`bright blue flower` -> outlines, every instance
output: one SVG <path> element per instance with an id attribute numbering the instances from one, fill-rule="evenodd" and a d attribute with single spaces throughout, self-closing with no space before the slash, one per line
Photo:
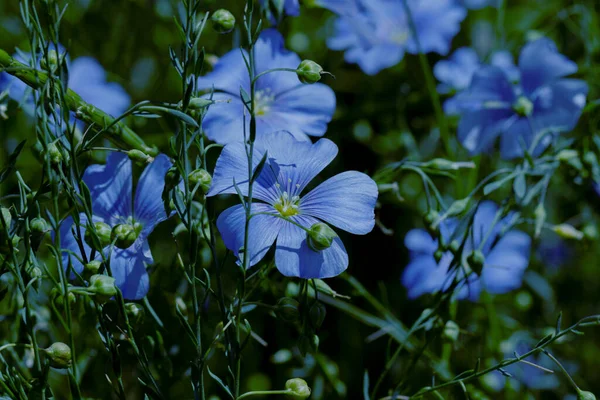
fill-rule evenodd
<path id="1" fill-rule="evenodd" d="M 485 261 L 480 278 L 472 272 L 466 280 L 462 268 L 453 263 L 454 257 L 450 251 L 444 253 L 439 263 L 434 259 L 434 253 L 438 248 L 438 241 L 423 229 L 413 229 L 405 236 L 405 244 L 410 252 L 411 261 L 403 272 L 402 283 L 408 290 L 408 298 L 416 298 L 426 293 L 434 293 L 448 289 L 454 281 L 463 280 L 456 289 L 455 296 L 460 299 L 467 298 L 472 301 L 477 301 L 482 290 L 496 294 L 506 293 L 521 286 L 523 273 L 528 266 L 531 240 L 526 233 L 512 229 L 501 237 L 499 235 L 504 226 L 509 222 L 510 216 L 503 219 L 492 228 L 498 206 L 489 200 L 480 204 L 474 216 L 473 225 L 469 231 L 465 246 L 465 254 L 479 248 L 491 227 L 492 230 L 481 249 L 485 257 Z M 452 220 L 441 222 L 441 233 L 446 242 L 449 242 L 457 226 L 457 221 Z"/>
<path id="2" fill-rule="evenodd" d="M 449 94 L 459 92 L 468 88 L 471 82 L 473 76 L 478 69 L 482 68 L 483 64 L 476 52 L 473 48 L 463 47 L 456 50 L 448 59 L 439 61 L 434 67 L 433 71 L 436 78 L 441 82 L 438 86 L 438 91 L 443 94 Z M 490 64 L 503 70 L 511 82 L 515 82 L 519 80 L 519 70 L 515 65 L 511 54 L 506 51 L 496 51 L 490 57 Z M 455 114 L 459 111 L 456 102 L 456 98 L 452 97 L 445 101 L 444 106 L 444 111 L 448 114 Z"/>
<path id="3" fill-rule="evenodd" d="M 148 243 L 148 236 L 160 222 L 167 219 L 162 198 L 166 172 L 172 165 L 168 158 L 162 154 L 146 167 L 138 182 L 134 199 L 132 199 L 132 163 L 126 154 L 114 151 L 108 157 L 105 165 L 91 165 L 85 171 L 83 180 L 90 190 L 92 201 L 93 222 L 103 222 L 112 227 L 125 223 L 141 223 L 141 230 L 135 242 L 127 249 L 113 247 L 110 257 L 110 265 L 117 284 L 126 299 L 139 299 L 145 296 L 149 287 L 149 279 L 145 266 L 154 263 Z M 75 227 L 72 216 L 62 222 L 60 229 L 63 252 L 63 265 L 66 269 L 69 257 L 76 272 L 81 273 L 84 265 L 73 254 L 81 258 L 81 251 L 73 233 Z M 81 222 L 81 236 L 85 253 L 89 261 L 93 251 L 83 239 L 87 222 L 86 214 L 80 214 Z M 95 252 L 94 259 L 101 259 L 100 255 Z M 104 251 L 107 256 L 111 248 L 107 247 Z"/>
<path id="4" fill-rule="evenodd" d="M 523 48 L 519 59 L 520 83 L 514 85 L 500 68 L 492 66 L 482 68 L 475 73 L 469 89 L 457 95 L 455 100 L 462 116 L 458 128 L 458 139 L 472 155 L 491 150 L 497 137 L 501 137 L 501 154 L 504 160 L 523 156 L 525 150 L 530 150 L 536 136 L 537 145 L 533 150 L 534 155 L 541 153 L 552 141 L 554 136 L 561 132 L 572 130 L 576 125 L 586 101 L 588 90 L 588 84 L 581 80 L 564 78 L 577 71 L 577 65 L 558 52 L 555 45 L 551 40 L 543 38 L 529 43 Z"/>
<path id="5" fill-rule="evenodd" d="M 247 246 L 250 255 L 250 265 L 255 265 L 263 258 L 276 240 L 275 263 L 282 275 L 306 278 L 324 278 L 336 276 L 346 269 L 348 264 L 348 255 L 340 238 L 335 238 L 331 247 L 321 251 L 315 251 L 308 247 L 306 231 L 281 217 L 286 216 L 292 221 L 308 229 L 315 223 L 323 222 L 354 234 L 367 234 L 374 226 L 374 208 L 378 193 L 377 186 L 371 178 L 360 172 L 350 171 L 339 174 L 325 181 L 302 197 L 302 193 L 312 179 L 318 175 L 335 157 L 338 150 L 336 145 L 328 139 L 322 139 L 314 143 L 299 141 L 287 132 L 277 132 L 263 135 L 256 143 L 253 159 L 255 168 L 266 151 L 269 159 L 253 187 L 252 219 L 250 223 L 249 242 Z M 234 180 L 244 196 L 248 194 L 248 171 L 245 145 L 238 141 L 225 146 L 217 162 L 210 191 L 207 196 L 236 192 L 233 184 Z M 243 205 L 236 205 L 226 210 L 218 217 L 217 226 L 228 249 L 241 258 L 240 250 L 244 245 L 245 213 Z"/>
<path id="6" fill-rule="evenodd" d="M 92 57 L 80 57 L 71 62 L 67 56 L 67 63 L 69 74 L 68 87 L 80 95 L 84 101 L 104 111 L 113 116 L 117 116 L 126 111 L 130 103 L 130 98 L 121 85 L 106 80 L 106 73 L 100 64 Z M 7 89 L 11 98 L 22 104 L 25 111 L 33 116 L 34 110 L 33 96 L 29 87 L 19 79 L 7 73 L 2 73 L 4 82 L 0 81 L 0 90 Z M 27 55 L 21 56 L 17 54 L 15 58 L 22 63 L 29 64 L 29 59 Z M 66 56 L 66 50 L 59 44 L 55 49 L 62 57 Z"/>
<path id="7" fill-rule="evenodd" d="M 257 79 L 255 105 L 256 109 L 257 135 L 283 130 L 290 131 L 298 140 L 308 140 L 308 136 L 323 136 L 335 110 L 335 95 L 332 89 L 321 83 L 307 85 L 301 84 L 295 72 L 279 71 L 269 73 Z M 212 105 L 202 123 L 207 135 L 213 141 L 223 144 L 244 140 L 244 114 L 246 121 L 246 134 L 249 134 L 249 119 L 240 95 L 240 88 L 250 93 L 250 82 L 247 69 L 240 50 L 236 49 L 224 55 L 218 62 L 212 72 L 198 79 L 198 89 L 207 89 L 215 88 L 214 99 L 231 101 Z M 262 32 L 254 48 L 256 74 L 275 68 L 297 68 L 301 61 L 298 55 L 285 49 L 283 39 L 280 33 L 273 29 L 269 29 Z"/>
<path id="8" fill-rule="evenodd" d="M 374 75 L 384 69 L 398 64 L 403 58 L 405 52 L 418 55 L 418 46 L 412 31 L 402 0 L 314 0 L 315 4 L 333 11 L 338 17 L 335 22 L 335 32 L 327 41 L 327 46 L 333 50 L 343 50 L 345 59 L 349 63 L 356 63 L 367 75 Z M 418 38 L 422 51 L 426 53 L 433 52 L 446 55 L 450 49 L 450 42 L 460 29 L 460 24 L 466 15 L 466 9 L 452 0 L 407 0 L 414 21 Z"/>

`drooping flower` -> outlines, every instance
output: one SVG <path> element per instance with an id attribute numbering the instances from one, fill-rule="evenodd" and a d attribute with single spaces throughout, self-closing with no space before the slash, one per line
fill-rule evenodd
<path id="1" fill-rule="evenodd" d="M 294 72 L 278 71 L 265 74 L 257 79 L 255 100 L 257 135 L 282 130 L 290 131 L 298 140 L 308 140 L 308 136 L 323 136 L 335 110 L 335 95 L 331 88 L 321 83 L 303 85 Z M 213 99 L 229 101 L 212 105 L 202 123 L 208 137 L 215 142 L 223 144 L 244 140 L 244 130 L 249 136 L 249 118 L 241 98 L 241 89 L 250 94 L 250 81 L 248 72 L 240 50 L 236 49 L 224 55 L 217 63 L 213 71 L 205 76 L 198 79 L 198 88 L 209 90 L 213 88 L 219 92 L 213 93 Z M 298 55 L 285 49 L 283 39 L 280 33 L 273 29 L 268 29 L 262 32 L 254 48 L 255 60 L 255 73 L 259 74 L 268 70 L 278 68 L 287 68 L 296 69 L 301 61 Z M 247 124 L 244 128 L 244 118 Z"/>
<path id="2" fill-rule="evenodd" d="M 468 88 L 476 71 L 484 65 L 481 61 L 476 51 L 472 48 L 467 47 L 463 47 L 456 50 L 448 59 L 439 61 L 434 67 L 433 71 L 436 78 L 441 82 L 438 86 L 438 91 L 443 94 L 454 94 L 462 91 Z M 491 54 L 490 59 L 490 64 L 502 69 L 511 82 L 515 82 L 519 80 L 519 70 L 515 65 L 511 54 L 506 51 L 498 51 Z M 459 111 L 457 106 L 455 97 L 451 97 L 444 102 L 444 111 L 448 114 L 455 114 Z"/>
<path id="3" fill-rule="evenodd" d="M 519 59 L 520 82 L 514 85 L 500 68 L 492 66 L 483 67 L 475 73 L 469 88 L 456 96 L 455 103 L 461 115 L 458 131 L 458 137 L 463 146 L 473 155 L 490 150 L 500 135 L 501 156 L 506 159 L 521 157 L 526 150 L 536 155 L 544 151 L 558 133 L 572 130 L 576 125 L 586 101 L 588 90 L 588 84 L 581 80 L 565 78 L 577 71 L 577 65 L 558 52 L 554 43 L 550 39 L 543 38 L 526 44 L 521 53 Z"/>
<path id="4" fill-rule="evenodd" d="M 329 139 L 321 139 L 315 143 L 299 141 L 287 132 L 277 132 L 263 135 L 255 144 L 254 169 L 266 151 L 267 160 L 263 170 L 253 186 L 252 218 L 250 223 L 249 242 L 245 251 L 249 251 L 250 265 L 256 265 L 276 241 L 275 263 L 282 275 L 306 278 L 325 278 L 338 275 L 348 267 L 348 255 L 340 238 L 331 234 L 321 237 L 329 240 L 329 247 L 319 250 L 309 244 L 306 231 L 323 222 L 354 234 L 365 234 L 371 231 L 374 225 L 374 208 L 378 193 L 377 186 L 371 178 L 361 172 L 347 171 L 330 178 L 302 197 L 302 192 L 313 178 L 329 164 L 337 154 L 337 146 Z M 217 162 L 209 196 L 228 193 L 235 194 L 234 180 L 244 196 L 248 194 L 248 170 L 244 143 L 234 142 L 225 146 Z M 241 258 L 241 249 L 244 245 L 245 211 L 243 205 L 236 205 L 226 210 L 218 217 L 217 226 L 227 247 Z M 325 225 L 318 225 L 316 230 L 327 233 Z"/>
<path id="5" fill-rule="evenodd" d="M 108 246 L 103 249 L 106 257 L 110 252 L 110 266 L 117 285 L 126 299 L 139 299 L 144 297 L 149 287 L 149 280 L 146 265 L 152 264 L 153 260 L 147 239 L 156 226 L 167 218 L 161 196 L 164 188 L 165 174 L 172 164 L 164 154 L 159 155 L 145 169 L 138 181 L 134 199 L 132 196 L 132 163 L 125 153 L 113 152 L 108 157 L 105 165 L 91 165 L 85 171 L 83 179 L 90 191 L 92 200 L 93 223 L 106 223 L 113 234 L 127 232 L 132 235 L 129 239 L 134 241 L 128 246 Z M 79 244 L 74 235 L 75 226 L 72 217 L 68 217 L 62 222 L 60 230 L 63 250 L 63 266 L 67 268 L 69 257 L 74 269 L 79 273 L 83 272 L 82 256 Z M 81 239 L 86 259 L 83 261 L 100 260 L 102 256 L 96 251 L 92 252 L 90 245 L 84 240 L 87 221 L 85 214 L 80 214 L 81 230 L 77 234 Z"/>
<path id="6" fill-rule="evenodd" d="M 426 293 L 434 293 L 448 289 L 454 281 L 461 281 L 456 289 L 455 296 L 460 299 L 477 300 L 483 290 L 496 294 L 506 293 L 521 286 L 523 273 L 528 266 L 531 240 L 527 234 L 518 230 L 511 230 L 500 237 L 500 233 L 509 221 L 507 216 L 496 224 L 492 225 L 498 209 L 497 205 L 489 200 L 480 204 L 474 215 L 473 224 L 468 233 L 463 253 L 468 254 L 472 251 L 480 249 L 485 258 L 480 277 L 473 272 L 465 277 L 465 269 L 455 262 L 453 254 L 449 251 L 444 252 L 439 262 L 435 261 L 434 254 L 438 248 L 438 241 L 423 229 L 413 229 L 405 236 L 405 245 L 409 249 L 411 261 L 405 269 L 402 276 L 402 283 L 408 290 L 408 298 L 416 298 Z M 448 220 L 441 223 L 441 236 L 448 242 L 455 232 L 458 224 L 456 220 Z"/>
<path id="7" fill-rule="evenodd" d="M 451 40 L 459 31 L 461 21 L 466 17 L 466 10 L 454 0 L 407 0 L 415 26 L 417 38 L 415 38 L 402 0 L 313 0 L 314 4 L 330 10 L 339 16 L 335 21 L 335 32 L 327 41 L 328 47 L 333 50 L 345 51 L 344 58 L 349 63 L 356 63 L 367 75 L 374 75 L 384 69 L 398 64 L 403 58 L 405 52 L 418 55 L 419 49 L 417 39 L 422 51 L 426 53 L 435 52 L 443 55 L 449 53 Z"/>
<path id="8" fill-rule="evenodd" d="M 61 58 L 65 58 L 68 67 L 69 75 L 68 87 L 81 96 L 83 100 L 113 116 L 117 116 L 126 111 L 130 103 L 130 97 L 119 83 L 107 82 L 106 73 L 98 61 L 91 57 L 80 57 L 71 62 L 63 45 L 54 46 L 50 47 Z M 7 73 L 0 73 L 5 78 L 0 80 L 0 90 L 8 90 L 9 96 L 14 100 L 22 104 L 25 111 L 33 116 L 34 110 L 33 96 L 30 88 L 19 79 Z M 16 54 L 15 59 L 29 65 L 29 59 L 27 55 Z M 39 59 L 37 67 L 39 68 Z"/>

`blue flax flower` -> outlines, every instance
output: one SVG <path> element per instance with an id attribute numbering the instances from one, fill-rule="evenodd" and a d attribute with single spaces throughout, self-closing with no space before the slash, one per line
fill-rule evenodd
<path id="1" fill-rule="evenodd" d="M 441 82 L 438 86 L 438 91 L 443 94 L 451 94 L 463 91 L 468 88 L 476 71 L 484 66 L 474 48 L 463 47 L 456 50 L 448 59 L 439 61 L 434 67 L 433 71 L 436 78 Z M 507 51 L 496 51 L 490 55 L 490 64 L 502 69 L 511 82 L 517 82 L 519 79 L 519 70 L 514 63 L 512 55 Z M 444 102 L 444 111 L 448 114 L 455 114 L 459 112 L 455 97 L 452 97 Z"/>
<path id="2" fill-rule="evenodd" d="M 327 41 L 328 47 L 333 50 L 343 50 L 345 59 L 349 63 L 356 63 L 367 75 L 374 75 L 384 69 L 398 64 L 403 58 L 405 53 L 418 54 L 419 47 L 412 31 L 408 16 L 402 0 L 314 0 L 315 4 L 330 10 L 339 15 L 334 24 L 335 32 Z M 450 42 L 460 29 L 460 24 L 466 15 L 466 10 L 453 0 L 407 0 L 415 24 L 417 37 L 422 51 L 426 53 L 433 52 L 446 55 L 450 49 Z"/>
<path id="3" fill-rule="evenodd" d="M 154 263 L 147 239 L 158 223 L 167 219 L 161 195 L 164 188 L 164 180 L 167 170 L 173 165 L 165 155 L 159 155 L 145 169 L 138 181 L 134 200 L 132 197 L 132 163 L 125 153 L 112 152 L 108 157 L 105 165 L 91 165 L 85 171 L 83 179 L 90 190 L 92 201 L 93 222 L 105 222 L 111 229 L 120 224 L 127 224 L 134 227 L 137 237 L 133 243 L 127 248 L 112 247 L 112 253 L 109 246 L 103 250 L 106 256 L 110 251 L 110 266 L 117 285 L 126 299 L 139 299 L 145 296 L 149 287 L 149 280 L 145 265 Z M 76 227 L 71 216 L 63 221 L 60 229 L 63 251 L 63 265 L 65 269 L 70 258 L 74 269 L 80 274 L 84 268 L 79 259 L 83 257 L 78 243 L 73 233 Z M 87 223 L 86 214 L 80 214 L 81 222 L 81 236 L 86 259 L 102 259 L 98 252 L 93 252 L 90 246 L 83 240 Z"/>
<path id="4" fill-rule="evenodd" d="M 410 262 L 403 272 L 402 283 L 408 290 L 408 298 L 416 298 L 426 293 L 434 293 L 448 289 L 453 281 L 462 281 L 457 287 L 455 296 L 460 299 L 467 298 L 472 301 L 477 301 L 482 290 L 496 294 L 506 293 L 521 286 L 523 273 L 528 266 L 531 240 L 526 233 L 516 230 L 511 230 L 500 237 L 500 233 L 510 217 L 506 217 L 492 227 L 498 206 L 489 200 L 481 203 L 476 211 L 472 226 L 468 233 L 464 254 L 480 248 L 485 258 L 481 276 L 471 273 L 467 278 L 463 268 L 455 265 L 453 254 L 449 251 L 444 253 L 439 262 L 435 261 L 434 254 L 438 247 L 438 241 L 430 236 L 425 230 L 417 229 L 409 231 L 405 238 L 405 244 L 410 252 Z M 458 224 L 454 219 L 441 223 L 441 236 L 448 242 Z M 492 233 L 487 236 L 490 229 Z"/>
<path id="5" fill-rule="evenodd" d="M 535 155 L 541 153 L 552 141 L 556 134 L 573 129 L 577 123 L 585 104 L 589 86 L 582 80 L 564 78 L 577 71 L 577 65 L 558 52 L 554 43 L 550 39 L 542 38 L 527 44 L 519 56 L 520 83 L 512 84 L 502 69 L 492 66 L 482 68 L 474 75 L 469 89 L 457 95 L 455 100 L 461 116 L 458 131 L 458 137 L 463 146 L 473 155 L 490 150 L 500 135 L 501 155 L 505 160 L 523 156 L 525 150 L 529 150 Z"/>
<path id="6" fill-rule="evenodd" d="M 336 276 L 346 269 L 348 264 L 348 255 L 340 238 L 336 237 L 330 247 L 320 251 L 311 250 L 307 242 L 307 232 L 298 225 L 308 229 L 316 223 L 323 222 L 354 234 L 365 234 L 371 231 L 374 225 L 374 208 L 378 193 L 377 186 L 371 178 L 361 172 L 347 171 L 328 179 L 302 197 L 302 193 L 311 180 L 331 162 L 338 152 L 337 146 L 329 139 L 322 139 L 314 143 L 299 141 L 287 132 L 266 133 L 255 145 L 254 168 L 266 151 L 268 158 L 263 170 L 253 186 L 253 199 L 248 248 L 251 266 L 258 263 L 276 240 L 275 263 L 280 272 L 285 275 L 306 278 L 324 278 Z M 236 192 L 233 184 L 234 180 L 243 195 L 248 195 L 248 169 L 244 143 L 235 142 L 225 146 L 217 162 L 210 191 L 207 196 Z M 218 217 L 217 226 L 227 247 L 241 258 L 241 249 L 244 245 L 245 213 L 243 205 L 236 205 L 226 210 Z"/>
<path id="7" fill-rule="evenodd" d="M 52 46 L 62 57 L 66 57 L 69 74 L 68 88 L 74 91 L 81 96 L 83 100 L 113 116 L 117 116 L 126 111 L 130 103 L 130 97 L 119 83 L 107 82 L 106 73 L 98 61 L 91 57 L 80 57 L 70 62 L 63 45 Z M 6 73 L 2 73 L 5 79 L 0 79 L 0 90 L 8 90 L 9 96 L 14 100 L 23 104 L 24 109 L 28 114 L 34 115 L 33 96 L 29 87 L 19 79 Z M 22 63 L 29 64 L 29 58 L 18 54 L 14 57 Z"/>
<path id="8" fill-rule="evenodd" d="M 308 140 L 308 136 L 323 136 L 335 110 L 336 99 L 333 90 L 324 84 L 318 83 L 310 85 L 301 84 L 295 73 L 286 71 L 270 72 L 258 78 L 256 82 L 255 104 L 257 128 L 257 136 L 267 133 L 282 130 L 290 131 L 298 140 Z M 223 144 L 244 140 L 244 131 L 249 134 L 249 117 L 240 96 L 241 87 L 250 94 L 250 81 L 247 69 L 240 50 L 236 49 L 224 55 L 217 63 L 213 71 L 205 76 L 198 79 L 198 89 L 216 89 L 213 99 L 231 101 L 227 103 L 218 103 L 211 106 L 203 122 L 203 126 L 208 137 L 215 142 Z M 287 68 L 296 69 L 301 61 L 298 55 L 285 49 L 283 39 L 280 33 L 273 29 L 269 29 L 262 32 L 254 48 L 255 60 L 255 73 L 258 74 L 274 68 Z M 244 114 L 247 125 L 244 127 Z"/>

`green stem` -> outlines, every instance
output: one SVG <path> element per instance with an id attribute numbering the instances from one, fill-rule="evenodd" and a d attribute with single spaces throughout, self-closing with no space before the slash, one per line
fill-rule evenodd
<path id="1" fill-rule="evenodd" d="M 265 391 L 256 391 L 248 392 L 243 394 L 236 398 L 239 400 L 253 396 L 264 395 L 275 395 L 279 394 L 286 395 L 290 395 L 294 392 L 290 389 L 286 389 L 288 390 Z"/>
<path id="2" fill-rule="evenodd" d="M 421 46 L 416 27 L 410 8 L 407 3 L 407 0 L 402 0 L 408 19 L 411 31 L 418 51 L 419 59 L 425 78 L 426 84 L 434 109 L 434 110 L 440 131 L 440 135 L 447 155 L 452 158 L 453 154 L 452 148 L 450 144 L 450 139 L 447 124 L 433 75 L 432 70 L 426 56 L 423 51 Z"/>
<path id="3" fill-rule="evenodd" d="M 103 111 L 86 102 L 76 93 L 72 90 L 68 89 L 65 94 L 65 101 L 71 111 L 77 113 L 77 118 L 90 125 L 94 125 L 101 129 L 111 124 L 114 118 Z M 48 79 L 47 73 L 32 68 L 19 62 L 12 57 L 4 50 L 0 49 L 0 69 L 18 78 L 31 87 L 38 90 L 44 87 Z M 144 152 L 152 156 L 158 155 L 158 148 L 147 146 L 142 138 L 131 129 L 125 125 L 119 123 L 112 126 L 106 130 L 108 137 L 112 142 L 121 147 L 127 149 L 136 149 Z"/>

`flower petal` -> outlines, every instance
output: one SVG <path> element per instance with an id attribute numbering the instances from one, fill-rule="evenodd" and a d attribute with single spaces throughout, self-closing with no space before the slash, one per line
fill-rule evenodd
<path id="1" fill-rule="evenodd" d="M 149 287 L 149 277 L 146 268 L 146 263 L 152 262 L 152 259 L 148 260 L 143 251 L 131 251 L 131 248 L 125 250 L 115 247 L 112 251 L 110 263 L 112 274 L 115 279 L 115 283 L 122 292 L 124 299 L 137 300 L 142 298 L 147 294 Z"/>
<path id="2" fill-rule="evenodd" d="M 556 79 L 575 73 L 577 70 L 577 64 L 558 52 L 555 43 L 551 40 L 546 38 L 542 38 L 527 44 L 521 52 L 519 59 L 519 66 L 521 73 L 521 83 L 524 90 L 527 94 L 530 94 L 540 87 L 551 82 Z"/>
<path id="3" fill-rule="evenodd" d="M 408 250 L 415 253 L 420 253 L 432 255 L 437 250 L 438 246 L 437 241 L 426 231 L 422 229 L 412 229 L 405 235 L 404 243 Z"/>
<path id="4" fill-rule="evenodd" d="M 246 124 L 246 129 L 244 132 L 244 116 L 247 112 L 240 98 L 227 93 L 215 93 L 211 96 L 207 94 L 204 98 L 210 98 L 221 102 L 211 105 L 202 123 L 202 125 L 209 139 L 220 144 L 226 144 L 234 142 L 244 142 L 244 134 L 249 135 L 249 120 Z M 257 120 L 257 132 L 259 131 Z M 247 120 L 250 117 L 246 116 Z"/>
<path id="5" fill-rule="evenodd" d="M 249 241 L 248 246 L 250 249 L 250 266 L 254 265 L 262 259 L 272 245 L 284 224 L 288 224 L 284 220 L 274 216 L 266 215 L 255 215 L 250 219 L 249 234 Z M 244 237 L 246 216 L 244 207 L 241 205 L 236 205 L 222 212 L 217 219 L 217 226 L 227 248 L 232 251 L 235 255 L 241 258 L 240 250 L 244 245 Z M 273 207 L 262 203 L 252 203 L 252 213 L 278 213 Z"/>
<path id="6" fill-rule="evenodd" d="M 238 49 L 234 49 L 221 57 L 214 67 L 213 71 L 197 79 L 198 90 L 210 90 L 214 87 L 215 90 L 219 90 L 225 92 L 231 96 L 240 97 L 240 87 L 249 92 L 250 86 L 249 74 L 241 53 L 248 54 Z"/>
<path id="7" fill-rule="evenodd" d="M 301 61 L 299 56 L 295 53 L 285 49 L 283 36 L 275 29 L 270 28 L 262 31 L 254 48 L 255 54 L 255 68 L 257 74 L 261 73 L 270 69 L 279 68 L 287 68 L 296 69 L 299 65 Z M 257 79 L 256 84 L 256 89 L 261 90 L 270 89 L 275 95 L 292 89 L 301 84 L 296 74 L 288 71 L 276 71 L 264 75 Z"/>
<path id="8" fill-rule="evenodd" d="M 135 219 L 143 224 L 143 230 L 147 236 L 158 223 L 168 218 L 165 212 L 162 194 L 165 184 L 165 175 L 172 164 L 168 157 L 163 154 L 159 154 L 145 169 L 140 178 L 137 184 L 136 193 L 134 203 L 134 213 Z"/>
<path id="9" fill-rule="evenodd" d="M 460 24 L 467 14 L 465 8 L 458 4 L 453 0 L 409 0 L 408 4 L 411 10 L 419 41 L 420 48 L 424 53 L 435 52 L 441 54 L 447 54 L 450 49 L 452 38 L 460 31 Z M 407 50 L 413 54 L 418 54 L 419 48 L 415 40 L 411 39 L 408 43 Z"/>
<path id="10" fill-rule="evenodd" d="M 130 97 L 121 85 L 111 82 L 106 82 L 106 73 L 100 64 L 94 59 L 90 57 L 80 57 L 72 62 L 69 71 L 69 88 L 73 90 L 81 96 L 83 100 L 113 116 L 118 116 L 125 112 L 130 104 Z"/>
<path id="11" fill-rule="evenodd" d="M 451 253 L 447 252 L 443 256 L 439 264 L 435 260 L 432 254 L 424 254 L 411 258 L 410 262 L 406 267 L 403 272 L 401 280 L 402 284 L 407 288 L 409 298 L 413 299 L 427 293 L 435 293 L 443 289 L 446 282 L 452 282 L 452 277 L 447 276 L 449 267 L 453 257 Z"/>
<path id="12" fill-rule="evenodd" d="M 523 274 L 529 263 L 529 259 L 531 242 L 531 238 L 523 232 L 517 230 L 513 230 L 504 235 L 498 242 L 487 256 L 482 273 L 482 277 L 484 284 L 486 290 L 491 293 L 505 293 L 518 288 L 522 285 Z"/>
<path id="13" fill-rule="evenodd" d="M 374 214 L 374 209 L 378 194 L 377 184 L 368 175 L 355 171 L 347 171 L 330 178 L 318 186 L 301 199 L 300 206 L 301 213 L 318 218 L 339 228 L 354 234 L 365 234 L 371 231 L 375 225 Z"/>
<path id="14" fill-rule="evenodd" d="M 132 171 L 131 162 L 126 154 L 119 152 L 111 152 L 108 157 L 105 165 L 90 165 L 86 170 L 83 176 L 83 180 L 89 189 L 93 200 L 92 208 L 93 214 L 99 216 L 105 220 L 105 222 L 112 226 L 122 222 L 126 218 L 132 215 Z"/>
<path id="15" fill-rule="evenodd" d="M 76 227 L 73 220 L 73 217 L 69 216 L 62 221 L 59 229 L 61 241 L 62 265 L 65 270 L 67 269 L 69 260 L 70 258 L 73 269 L 78 273 L 82 273 L 84 266 L 73 254 L 74 254 L 83 259 L 78 242 L 75 238 L 73 231 Z M 91 247 L 83 240 L 85 233 L 87 221 L 85 214 L 80 214 L 79 216 L 81 225 L 79 235 L 81 235 L 83 250 L 88 261 L 91 255 L 92 251 Z M 101 254 L 96 253 L 98 257 Z"/>
<path id="16" fill-rule="evenodd" d="M 278 270 L 285 276 L 293 276 L 307 279 L 320 278 L 326 278 L 337 276 L 347 268 L 348 264 L 348 256 L 343 244 L 339 237 L 335 238 L 331 246 L 325 250 L 316 252 L 308 247 L 306 231 L 286 221 L 281 230 L 277 239 L 275 261 Z M 298 223 L 305 227 L 309 227 L 318 222 L 316 219 L 304 216 L 297 216 L 292 218 Z"/>

